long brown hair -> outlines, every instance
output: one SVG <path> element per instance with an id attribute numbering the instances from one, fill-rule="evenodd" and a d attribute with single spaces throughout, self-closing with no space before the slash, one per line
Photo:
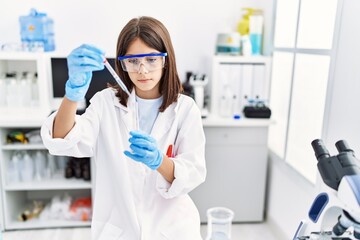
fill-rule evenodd
<path id="1" fill-rule="evenodd" d="M 159 109 L 161 113 L 171 104 L 177 101 L 178 96 L 183 90 L 177 71 L 176 64 L 175 55 L 170 36 L 168 31 L 164 25 L 158 20 L 154 18 L 146 16 L 141 16 L 143 17 L 134 18 L 129 21 L 122 30 L 118 37 L 116 53 L 115 68 L 119 76 L 130 91 L 132 90 L 134 86 L 127 72 L 123 71 L 120 63 L 117 59 L 117 57 L 125 55 L 129 46 L 134 40 L 139 38 L 148 46 L 160 52 L 167 52 L 167 56 L 165 59 L 165 64 L 159 86 L 159 90 L 163 97 L 163 102 Z M 115 85 L 114 87 L 117 91 L 116 95 L 119 99 L 121 104 L 125 106 L 127 105 L 128 96 L 125 92 L 121 90 L 119 86 Z"/>

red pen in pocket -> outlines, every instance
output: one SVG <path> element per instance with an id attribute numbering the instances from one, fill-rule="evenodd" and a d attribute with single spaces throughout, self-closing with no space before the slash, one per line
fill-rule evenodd
<path id="1" fill-rule="evenodd" d="M 168 147 L 166 154 L 167 157 L 173 157 L 172 152 L 173 146 L 171 143 Z"/>

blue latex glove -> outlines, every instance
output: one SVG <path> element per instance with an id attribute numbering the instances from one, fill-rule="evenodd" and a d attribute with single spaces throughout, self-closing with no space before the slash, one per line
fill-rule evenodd
<path id="1" fill-rule="evenodd" d="M 90 84 L 92 76 L 92 71 L 95 71 L 104 69 L 103 57 L 106 53 L 92 45 L 84 44 L 79 47 L 73 50 L 67 58 L 68 72 L 69 78 L 66 83 L 65 88 L 65 95 L 69 100 L 74 101 L 78 101 L 83 100 L 85 96 Z"/>
<path id="2" fill-rule="evenodd" d="M 143 163 L 153 170 L 156 170 L 161 164 L 163 160 L 163 155 L 157 146 L 156 140 L 148 134 L 138 131 L 131 131 L 130 133 L 131 137 L 129 138 L 130 146 L 132 152 L 124 151 L 124 154 L 129 157 L 136 161 Z"/>

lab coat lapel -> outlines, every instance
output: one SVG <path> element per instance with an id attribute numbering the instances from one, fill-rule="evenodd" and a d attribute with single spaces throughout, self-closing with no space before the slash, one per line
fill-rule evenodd
<path id="1" fill-rule="evenodd" d="M 120 119 L 118 120 L 122 121 L 127 129 L 128 133 L 129 132 L 135 129 L 136 126 L 134 126 L 136 120 L 134 118 L 135 114 L 134 113 L 135 109 L 130 106 L 134 106 L 135 100 L 135 91 L 133 90 L 130 95 L 128 100 L 127 107 L 120 104 L 119 100 L 116 96 L 114 99 L 114 105 L 120 109 Z"/>
<path id="2" fill-rule="evenodd" d="M 172 125 L 174 121 L 177 108 L 177 103 L 173 103 L 163 112 L 159 112 L 159 114 L 156 120 L 152 129 L 151 134 L 154 138 L 160 140 L 168 131 Z"/>

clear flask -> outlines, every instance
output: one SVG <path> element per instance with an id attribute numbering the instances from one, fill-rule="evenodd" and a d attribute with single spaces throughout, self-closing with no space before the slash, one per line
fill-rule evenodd
<path id="1" fill-rule="evenodd" d="M 231 230 L 232 220 L 234 216 L 234 212 L 231 210 L 227 208 L 221 207 L 215 207 L 207 210 L 208 225 L 207 226 L 207 236 L 206 240 L 231 240 Z"/>

